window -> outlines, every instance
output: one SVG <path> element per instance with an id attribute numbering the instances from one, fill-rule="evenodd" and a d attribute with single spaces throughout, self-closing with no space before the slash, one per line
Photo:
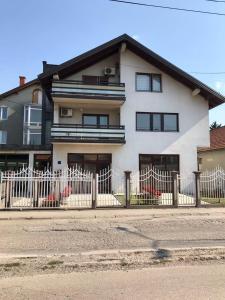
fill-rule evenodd
<path id="1" fill-rule="evenodd" d="M 140 112 L 136 113 L 136 130 L 139 131 L 145 131 L 164 132 L 177 132 L 179 131 L 178 120 L 178 114 L 174 113 L 144 113 L 146 112 Z"/>
<path id="2" fill-rule="evenodd" d="M 28 128 L 24 133 L 24 144 L 29 145 L 40 145 L 41 143 L 41 129 L 30 129 Z"/>
<path id="3" fill-rule="evenodd" d="M 15 170 L 28 167 L 29 157 L 28 155 L 23 155 L 5 154 L 0 154 L 0 171 Z"/>
<path id="4" fill-rule="evenodd" d="M 8 118 L 8 108 L 5 106 L 1 106 L 0 109 L 0 120 L 7 120 Z"/>
<path id="5" fill-rule="evenodd" d="M 151 90 L 150 83 L 151 85 L 151 81 L 150 74 L 137 74 L 136 77 L 136 85 L 137 91 L 149 91 Z"/>
<path id="6" fill-rule="evenodd" d="M 155 168 L 162 171 L 175 171 L 179 172 L 179 155 L 160 155 L 144 154 L 140 154 L 139 157 L 139 166 L 140 170 L 143 170 L 147 168 Z"/>
<path id="7" fill-rule="evenodd" d="M 140 130 L 144 130 L 149 131 L 150 129 L 150 114 L 146 113 L 137 113 L 137 129 Z"/>
<path id="8" fill-rule="evenodd" d="M 83 117 L 83 125 L 87 126 L 100 127 L 107 127 L 109 124 L 109 116 L 107 115 L 100 115 L 84 114 Z"/>
<path id="9" fill-rule="evenodd" d="M 0 134 L 0 144 L 6 144 L 7 140 L 7 132 L 6 131 L 2 131 L 1 129 Z"/>
<path id="10" fill-rule="evenodd" d="M 159 74 L 153 74 L 151 75 L 152 77 L 152 91 L 155 92 L 161 92 L 161 75 Z"/>
<path id="11" fill-rule="evenodd" d="M 136 73 L 136 91 L 149 92 L 162 92 L 162 88 L 161 75 L 159 74 L 154 74 L 140 73 Z"/>
<path id="12" fill-rule="evenodd" d="M 91 172 L 95 172 L 99 173 L 102 170 L 108 168 L 111 164 L 112 158 L 111 154 L 106 153 L 100 154 L 83 154 L 78 153 L 78 154 L 73 153 L 69 153 L 68 156 L 68 166 L 71 167 L 79 167 L 83 169 Z"/>
<path id="13" fill-rule="evenodd" d="M 106 76 L 99 76 L 87 75 L 83 75 L 82 78 L 83 82 L 87 84 L 107 84 L 108 82 L 108 77 Z"/>
<path id="14" fill-rule="evenodd" d="M 162 125 L 161 127 L 162 123 L 161 125 L 162 121 L 161 118 L 161 114 L 155 114 L 157 113 L 153 114 L 152 115 L 152 131 L 162 131 Z"/>
<path id="15" fill-rule="evenodd" d="M 30 105 L 26 105 L 24 108 L 24 144 L 27 145 L 40 145 L 41 143 L 41 138 L 42 118 L 42 110 L 40 106 Z"/>
<path id="16" fill-rule="evenodd" d="M 35 104 L 42 104 L 42 91 L 39 89 L 35 89 L 32 94 L 32 103 Z"/>
<path id="17" fill-rule="evenodd" d="M 24 108 L 24 123 L 29 126 L 40 126 L 42 121 L 42 109 L 39 107 L 38 106 L 26 105 Z"/>
<path id="18" fill-rule="evenodd" d="M 177 131 L 178 124 L 177 123 L 177 115 L 173 114 L 164 114 L 164 131 Z"/>

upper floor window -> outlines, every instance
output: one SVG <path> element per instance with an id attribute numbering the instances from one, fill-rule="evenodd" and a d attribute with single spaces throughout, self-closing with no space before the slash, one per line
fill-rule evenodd
<path id="1" fill-rule="evenodd" d="M 101 76 L 87 75 L 83 75 L 82 78 L 83 82 L 87 84 L 107 84 L 108 82 L 108 77 L 106 76 Z"/>
<path id="2" fill-rule="evenodd" d="M 140 73 L 136 73 L 136 91 L 149 92 L 162 92 L 162 85 L 161 74 L 156 74 Z"/>
<path id="3" fill-rule="evenodd" d="M 39 106 L 35 106 L 27 105 L 24 108 L 24 121 L 25 125 L 30 126 L 41 126 L 42 120 L 42 110 Z"/>
<path id="4" fill-rule="evenodd" d="M 41 89 L 35 89 L 34 91 L 33 89 L 32 98 L 32 102 L 33 104 L 37 104 L 41 105 L 42 103 L 42 93 Z"/>
<path id="5" fill-rule="evenodd" d="M 0 130 L 0 144 L 6 144 L 7 140 L 7 132 L 5 131 Z"/>
<path id="6" fill-rule="evenodd" d="M 0 109 L 0 120 L 7 120 L 8 118 L 8 107 L 4 106 L 1 106 Z"/>
<path id="7" fill-rule="evenodd" d="M 179 131 L 179 125 L 178 114 L 174 113 L 151 113 L 140 112 L 136 113 L 136 130 L 139 131 L 145 131 L 164 132 L 175 132 Z"/>
<path id="8" fill-rule="evenodd" d="M 29 128 L 24 131 L 24 144 L 27 145 L 40 145 L 41 143 L 41 129 L 29 129 Z"/>
<path id="9" fill-rule="evenodd" d="M 87 126 L 102 127 L 107 127 L 109 124 L 109 117 L 108 115 L 88 114 L 84 114 L 83 117 L 83 125 Z"/>

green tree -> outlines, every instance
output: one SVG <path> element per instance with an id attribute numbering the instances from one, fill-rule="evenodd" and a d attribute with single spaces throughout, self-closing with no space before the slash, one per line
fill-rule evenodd
<path id="1" fill-rule="evenodd" d="M 218 123 L 215 121 L 212 123 L 211 122 L 210 129 L 211 130 L 222 127 L 222 124 Z"/>

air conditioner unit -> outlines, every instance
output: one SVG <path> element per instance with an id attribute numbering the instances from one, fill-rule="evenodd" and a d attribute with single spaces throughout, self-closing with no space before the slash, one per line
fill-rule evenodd
<path id="1" fill-rule="evenodd" d="M 62 108 L 61 106 L 60 111 L 60 116 L 63 117 L 72 117 L 72 112 L 73 114 L 72 108 Z"/>
<path id="2" fill-rule="evenodd" d="M 116 68 L 114 67 L 105 67 L 104 71 L 104 75 L 111 76 L 117 75 L 116 74 Z"/>

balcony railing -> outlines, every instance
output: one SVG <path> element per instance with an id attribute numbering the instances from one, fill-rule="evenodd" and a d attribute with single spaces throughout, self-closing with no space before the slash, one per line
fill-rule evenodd
<path id="1" fill-rule="evenodd" d="M 65 80 L 53 80 L 52 85 L 52 89 L 51 93 L 53 98 L 66 98 L 95 99 L 116 100 L 125 101 L 125 83 L 105 83 L 93 84 L 89 84 L 83 81 Z"/>
<path id="2" fill-rule="evenodd" d="M 98 143 L 110 143 L 125 144 L 125 126 L 89 126 L 77 124 L 78 125 L 64 124 L 53 124 L 51 130 L 51 138 L 53 142 L 65 142 Z"/>

